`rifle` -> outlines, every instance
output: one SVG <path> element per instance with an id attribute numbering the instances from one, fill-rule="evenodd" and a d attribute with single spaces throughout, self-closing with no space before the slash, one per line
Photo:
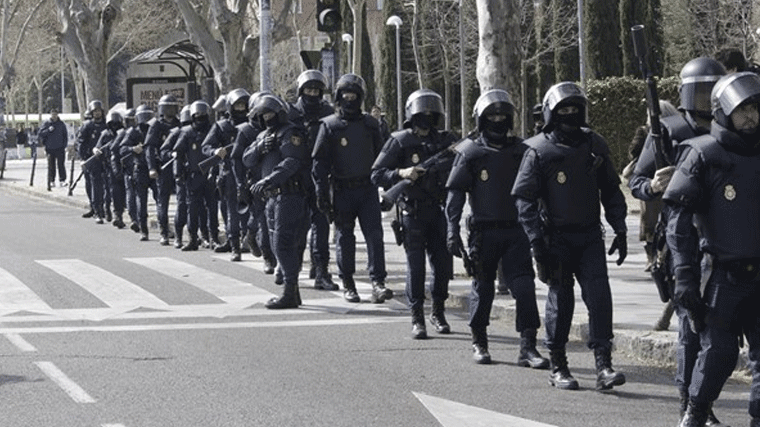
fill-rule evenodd
<path id="1" fill-rule="evenodd" d="M 663 142 L 661 125 L 660 124 L 660 115 L 659 100 L 657 92 L 657 84 L 653 75 L 647 66 L 646 55 L 647 49 L 643 25 L 636 25 L 631 28 L 631 32 L 635 56 L 638 58 L 641 72 L 646 81 L 646 96 L 650 127 L 650 134 L 654 142 L 655 156 L 655 166 L 657 170 L 670 163 Z"/>
<path id="2" fill-rule="evenodd" d="M 34 142 L 31 146 L 32 164 L 32 168 L 30 177 L 30 181 L 29 186 L 33 186 L 37 157 L 37 152 L 36 145 Z M 48 181 L 48 189 L 50 189 L 50 184 Z"/>
<path id="3" fill-rule="evenodd" d="M 73 181 L 69 187 L 68 196 L 73 196 L 73 191 L 78 183 L 81 179 L 86 171 L 87 167 L 95 161 L 99 159 L 102 153 L 98 154 L 94 154 L 91 156 L 80 165 L 80 172 L 75 181 Z"/>
<path id="4" fill-rule="evenodd" d="M 224 160 L 223 158 L 216 155 L 214 155 L 202 161 L 197 165 L 203 175 L 207 174 L 209 170 Z M 231 143 L 221 148 L 227 151 L 231 150 L 235 143 Z"/>
<path id="5" fill-rule="evenodd" d="M 425 175 L 447 165 L 451 165 L 456 154 L 456 147 L 458 142 L 437 153 L 418 165 L 425 171 Z M 381 207 L 382 211 L 389 211 L 399 198 L 415 181 L 408 179 L 402 179 L 387 190 L 382 194 Z M 417 179 L 423 179 L 421 177 Z"/>

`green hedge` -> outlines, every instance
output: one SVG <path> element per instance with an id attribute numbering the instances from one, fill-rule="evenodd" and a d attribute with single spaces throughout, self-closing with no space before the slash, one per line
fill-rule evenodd
<path id="1" fill-rule="evenodd" d="M 604 137 L 608 142 L 616 169 L 620 172 L 629 161 L 628 156 L 628 148 L 637 127 L 646 123 L 647 115 L 645 81 L 629 77 L 613 77 L 605 79 L 589 81 L 587 85 L 587 95 L 590 103 L 589 110 L 589 123 L 592 129 Z M 670 101 L 675 106 L 679 106 L 679 97 L 678 92 L 679 80 L 677 76 L 658 80 L 658 94 L 660 99 Z"/>

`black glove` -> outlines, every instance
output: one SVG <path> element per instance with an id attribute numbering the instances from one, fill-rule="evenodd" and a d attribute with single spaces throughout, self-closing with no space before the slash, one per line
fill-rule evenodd
<path id="1" fill-rule="evenodd" d="M 674 302 L 686 310 L 691 328 L 694 333 L 698 333 L 705 329 L 705 323 L 706 307 L 700 295 L 700 282 L 692 267 L 684 266 L 675 268 Z"/>
<path id="2" fill-rule="evenodd" d="M 256 182 L 251 188 L 251 194 L 255 197 L 262 199 L 266 198 L 265 197 L 267 192 L 271 190 L 271 184 L 268 178 L 263 178 Z"/>
<path id="3" fill-rule="evenodd" d="M 618 232 L 613 240 L 607 255 L 611 255 L 617 250 L 619 255 L 616 263 L 619 267 L 622 264 L 627 256 L 627 240 L 625 232 Z"/>
<path id="4" fill-rule="evenodd" d="M 251 202 L 251 194 L 249 190 L 249 189 L 244 186 L 240 186 L 237 190 L 237 201 L 239 204 L 248 205 L 250 206 Z"/>
<path id="5" fill-rule="evenodd" d="M 461 258 L 465 252 L 465 248 L 459 232 L 458 231 L 454 232 L 453 231 L 448 233 L 447 240 L 447 246 L 448 250 L 452 255 L 456 257 Z"/>
<path id="6" fill-rule="evenodd" d="M 264 138 L 261 144 L 261 154 L 266 154 L 273 150 L 275 147 L 276 139 L 276 135 L 274 134 L 269 134 L 264 137 Z"/>
<path id="7" fill-rule="evenodd" d="M 557 260 L 555 256 L 551 254 L 543 239 L 537 239 L 532 243 L 531 248 L 533 256 L 536 262 L 536 274 L 540 281 L 546 284 L 548 284 L 553 272 L 557 267 Z"/>

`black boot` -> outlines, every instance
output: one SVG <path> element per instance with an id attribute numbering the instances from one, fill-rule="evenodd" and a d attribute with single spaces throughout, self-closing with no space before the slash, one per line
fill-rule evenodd
<path id="1" fill-rule="evenodd" d="M 279 266 L 276 270 L 275 275 L 274 283 L 278 285 L 283 285 L 284 283 L 284 278 L 282 270 Z"/>
<path id="2" fill-rule="evenodd" d="M 196 251 L 199 249 L 200 243 L 198 238 L 197 235 L 190 234 L 190 240 L 187 245 L 186 245 L 180 250 L 185 251 Z"/>
<path id="3" fill-rule="evenodd" d="M 704 404 L 698 404 L 690 399 L 685 413 L 680 422 L 678 427 L 705 427 L 708 416 L 710 405 Z"/>
<path id="4" fill-rule="evenodd" d="M 163 246 L 167 246 L 170 245 L 169 238 L 169 233 L 167 228 L 166 227 L 162 227 L 160 231 L 161 239 L 160 237 L 159 244 Z"/>
<path id="5" fill-rule="evenodd" d="M 241 261 L 242 258 L 241 253 L 241 249 L 239 240 L 235 239 L 230 239 L 232 240 L 231 245 L 232 252 L 231 259 L 232 262 L 237 262 Z M 229 239 L 228 242 L 230 241 Z"/>
<path id="6" fill-rule="evenodd" d="M 110 223 L 110 221 L 111 223 L 113 218 L 112 213 L 110 208 L 106 208 L 105 211 L 105 220 Z"/>
<path id="7" fill-rule="evenodd" d="M 115 218 L 112 223 L 112 224 L 119 229 L 122 229 L 126 227 L 126 225 L 123 221 L 122 215 L 121 213 L 117 213 L 115 214 Z"/>
<path id="8" fill-rule="evenodd" d="M 450 334 L 450 326 L 447 322 L 444 314 L 445 308 L 445 300 L 434 300 L 432 306 L 432 312 L 430 317 L 430 321 L 438 333 L 443 334 Z"/>
<path id="9" fill-rule="evenodd" d="M 296 296 L 297 284 L 288 283 L 284 287 L 282 296 L 273 298 L 268 301 L 265 305 L 266 308 L 271 309 L 281 309 L 296 308 L 300 305 L 298 299 Z"/>
<path id="10" fill-rule="evenodd" d="M 175 248 L 180 249 L 184 246 L 183 241 L 183 232 L 182 228 L 175 228 L 175 232 L 174 245 Z"/>
<path id="11" fill-rule="evenodd" d="M 526 329 L 521 332 L 520 351 L 517 362 L 518 366 L 529 367 L 535 369 L 547 369 L 549 366 L 549 360 L 541 356 L 541 355 L 536 348 L 536 339 L 537 333 L 536 329 Z"/>
<path id="12" fill-rule="evenodd" d="M 556 350 L 550 350 L 551 373 L 549 380 L 549 384 L 559 389 L 568 390 L 577 390 L 579 386 L 578 382 L 571 376 L 569 369 L 565 349 L 558 349 Z"/>
<path id="13" fill-rule="evenodd" d="M 655 246 L 652 242 L 647 242 L 644 247 L 647 258 L 647 263 L 645 267 L 645 272 L 651 272 L 654 265 L 656 254 Z"/>
<path id="14" fill-rule="evenodd" d="M 473 358 L 477 364 L 491 364 L 491 357 L 488 351 L 488 341 L 486 328 L 479 329 L 475 328 L 471 328 L 473 354 Z"/>
<path id="15" fill-rule="evenodd" d="M 82 218 L 90 218 L 94 216 L 95 215 L 95 211 L 92 209 L 91 209 L 83 214 L 82 213 Z"/>
<path id="16" fill-rule="evenodd" d="M 232 250 L 232 245 L 229 238 L 224 244 L 216 246 L 214 249 L 214 252 L 219 253 L 224 253 L 231 252 Z"/>
<path id="17" fill-rule="evenodd" d="M 750 422 L 750 427 L 760 427 L 760 418 L 756 417 L 753 417 Z"/>
<path id="18" fill-rule="evenodd" d="M 411 333 L 412 339 L 425 339 L 429 336 L 427 336 L 425 321 L 424 316 L 424 310 L 422 306 L 418 307 L 412 309 L 412 331 Z"/>
<path id="19" fill-rule="evenodd" d="M 317 268 L 315 263 L 313 262 L 312 262 L 310 267 L 309 276 L 310 279 L 316 279 L 316 270 Z"/>
<path id="20" fill-rule="evenodd" d="M 265 274 L 269 275 L 274 274 L 277 263 L 273 256 L 264 256 L 265 261 L 264 272 Z"/>
<path id="21" fill-rule="evenodd" d="M 371 302 L 377 304 L 385 302 L 385 293 L 386 289 L 382 281 L 372 282 Z"/>
<path id="22" fill-rule="evenodd" d="M 611 350 L 605 346 L 594 349 L 597 374 L 596 389 L 599 390 L 608 390 L 615 386 L 619 386 L 625 384 L 626 380 L 624 375 L 622 373 L 616 372 L 612 369 L 611 360 Z"/>
<path id="23" fill-rule="evenodd" d="M 314 288 L 323 290 L 332 291 L 338 290 L 339 286 L 332 281 L 326 265 L 315 266 Z"/>
<path id="24" fill-rule="evenodd" d="M 148 241 L 149 239 L 149 235 L 147 223 L 141 223 L 140 226 L 140 232 L 141 236 L 140 241 Z"/>
<path id="25" fill-rule="evenodd" d="M 136 233 L 139 233 L 140 231 L 140 227 L 138 223 L 133 221 L 130 225 L 130 229 Z"/>
<path id="26" fill-rule="evenodd" d="M 253 256 L 258 258 L 262 256 L 262 251 L 258 244 L 256 240 L 256 232 L 249 230 L 245 237 L 245 245 L 249 248 L 250 252 Z"/>
<path id="27" fill-rule="evenodd" d="M 352 277 L 344 277 L 343 279 L 344 295 L 344 299 L 349 302 L 354 303 L 360 303 L 360 298 L 356 290 L 355 283 Z"/>
<path id="28" fill-rule="evenodd" d="M 712 402 L 709 406 L 709 408 L 706 422 L 705 423 L 705 427 L 729 427 L 719 421 L 715 415 L 712 409 Z M 760 427 L 760 419 L 756 422 L 751 420 L 750 427 Z"/>

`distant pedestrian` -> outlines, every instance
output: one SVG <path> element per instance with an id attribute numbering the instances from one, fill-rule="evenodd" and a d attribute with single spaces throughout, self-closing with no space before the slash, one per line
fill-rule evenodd
<path id="1" fill-rule="evenodd" d="M 17 157 L 20 160 L 24 158 L 24 154 L 25 148 L 28 142 L 28 137 L 25 129 L 23 125 L 19 125 L 18 130 L 16 135 Z"/>
<path id="2" fill-rule="evenodd" d="M 385 142 L 390 138 L 391 134 L 389 126 L 385 118 L 385 114 L 379 106 L 375 105 L 371 109 L 370 113 L 378 122 L 380 126 L 381 139 Z"/>
<path id="3" fill-rule="evenodd" d="M 66 125 L 59 119 L 57 108 L 50 111 L 50 119 L 44 122 L 40 128 L 39 133 L 39 141 L 45 148 L 48 161 L 48 175 L 47 179 L 48 185 L 48 191 L 54 185 L 56 170 L 58 170 L 59 183 L 61 187 L 65 186 L 66 177 L 65 158 L 66 148 L 68 145 L 68 133 Z"/>

